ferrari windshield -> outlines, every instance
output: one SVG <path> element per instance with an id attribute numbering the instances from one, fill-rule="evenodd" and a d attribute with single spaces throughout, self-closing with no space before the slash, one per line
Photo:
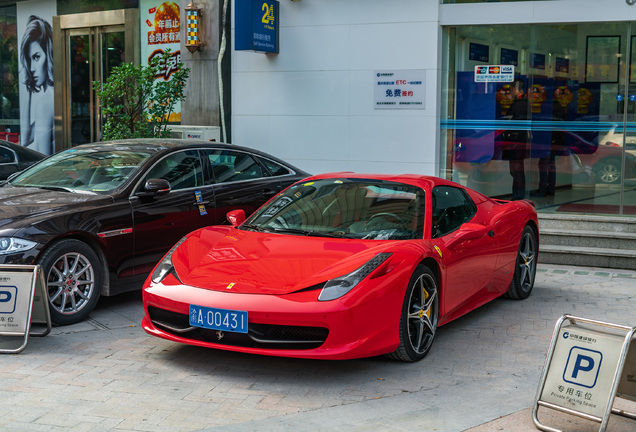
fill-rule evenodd
<path id="1" fill-rule="evenodd" d="M 365 179 L 331 178 L 293 185 L 253 215 L 242 225 L 243 229 L 299 235 L 385 240 L 401 240 L 422 238 L 424 218 L 424 191 L 416 186 L 393 182 Z"/>
<path id="2" fill-rule="evenodd" d="M 101 151 L 93 149 L 70 149 L 52 156 L 35 165 L 9 181 L 12 186 L 48 188 L 59 190 L 80 191 L 98 193 L 107 193 L 124 184 L 132 174 L 145 160 L 151 156 L 150 152 L 133 151 L 125 148 Z"/>

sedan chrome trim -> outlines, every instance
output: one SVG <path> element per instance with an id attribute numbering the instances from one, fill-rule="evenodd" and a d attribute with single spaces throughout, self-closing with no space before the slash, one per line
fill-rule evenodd
<path id="1" fill-rule="evenodd" d="M 126 228 L 97 233 L 98 237 L 102 238 L 106 238 L 120 235 L 129 234 L 133 233 L 133 229 L 132 227 L 130 228 Z"/>

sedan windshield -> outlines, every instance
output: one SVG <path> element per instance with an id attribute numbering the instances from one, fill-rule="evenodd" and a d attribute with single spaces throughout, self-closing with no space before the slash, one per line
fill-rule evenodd
<path id="1" fill-rule="evenodd" d="M 424 204 L 424 191 L 418 187 L 394 182 L 363 179 L 336 179 L 332 178 L 297 184 L 292 186 L 252 216 L 241 226 L 244 229 L 285 234 L 381 240 L 397 240 L 423 238 Z"/>
<path id="2" fill-rule="evenodd" d="M 70 149 L 52 156 L 40 163 L 26 170 L 8 182 L 13 186 L 20 187 L 37 187 L 57 190 L 80 191 L 99 193 L 107 193 L 123 185 L 137 168 L 152 155 L 148 152 L 139 152 L 126 149 L 117 149 L 105 151 L 97 151 L 93 149 Z"/>

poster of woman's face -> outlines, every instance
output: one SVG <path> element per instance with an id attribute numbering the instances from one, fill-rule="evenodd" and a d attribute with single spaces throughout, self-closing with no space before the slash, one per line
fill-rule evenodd
<path id="1" fill-rule="evenodd" d="M 55 2 L 40 0 L 17 3 L 19 49 L 20 103 L 20 144 L 47 155 L 53 154 L 55 150 L 54 117 L 53 61 L 53 33 L 51 23 L 52 17 L 55 13 Z"/>

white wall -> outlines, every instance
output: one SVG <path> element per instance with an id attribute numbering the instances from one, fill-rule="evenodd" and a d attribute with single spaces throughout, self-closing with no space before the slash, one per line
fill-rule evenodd
<path id="1" fill-rule="evenodd" d="M 441 35 L 439 24 L 439 0 L 303 0 L 296 2 L 280 0 L 280 55 L 270 55 L 232 50 L 232 142 L 266 151 L 312 173 L 346 170 L 360 172 L 438 174 L 439 148 L 439 91 L 441 55 L 438 48 Z M 373 103 L 374 85 L 373 72 L 379 70 L 406 70 L 417 69 L 426 71 L 426 101 L 424 110 L 375 110 Z"/>

